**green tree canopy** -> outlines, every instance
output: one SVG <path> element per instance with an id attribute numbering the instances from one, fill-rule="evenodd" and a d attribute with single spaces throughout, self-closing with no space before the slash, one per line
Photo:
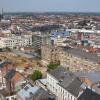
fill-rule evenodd
<path id="1" fill-rule="evenodd" d="M 60 62 L 54 63 L 51 62 L 51 63 L 47 65 L 48 69 L 56 69 L 60 64 Z"/>
<path id="2" fill-rule="evenodd" d="M 4 49 L 0 48 L 0 52 L 3 52 L 3 50 Z"/>
<path id="3" fill-rule="evenodd" d="M 5 47 L 4 50 L 5 51 L 11 52 L 11 49 L 9 47 Z"/>
<path id="4" fill-rule="evenodd" d="M 37 70 L 35 70 L 32 75 L 31 77 L 33 81 L 38 80 L 36 79 L 41 79 L 42 78 L 42 74 L 41 71 Z"/>

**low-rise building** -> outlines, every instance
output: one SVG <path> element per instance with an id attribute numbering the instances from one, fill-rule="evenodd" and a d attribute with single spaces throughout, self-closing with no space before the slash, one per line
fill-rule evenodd
<path id="1" fill-rule="evenodd" d="M 12 70 L 8 70 L 10 71 L 5 75 L 6 87 L 7 91 L 8 90 L 10 94 L 16 92 L 18 92 L 23 86 L 23 85 L 27 83 L 27 81 L 23 75 L 17 71 L 13 69 Z"/>
<path id="2" fill-rule="evenodd" d="M 53 45 L 60 46 L 64 46 L 64 41 L 65 41 L 70 37 L 70 33 L 67 31 L 63 31 L 65 32 L 57 32 L 51 33 L 51 44 Z"/>
<path id="3" fill-rule="evenodd" d="M 94 91 L 100 95 L 100 71 L 95 71 L 97 72 L 88 72 L 90 73 L 82 72 L 76 72 L 75 75 L 80 78 L 80 79 L 86 86 Z"/>
<path id="4" fill-rule="evenodd" d="M 10 71 L 8 70 L 15 69 L 16 69 L 12 62 L 6 61 L 1 61 L 0 64 L 0 90 L 7 88 L 6 87 L 6 81 L 4 77 L 5 77 L 5 75 Z"/>
<path id="5" fill-rule="evenodd" d="M 45 89 L 39 88 L 41 87 L 30 85 L 32 84 L 27 84 L 26 86 L 17 93 L 17 99 L 20 100 L 55 100 L 55 96 L 53 94 L 49 94 L 49 92 L 44 90 Z"/>
<path id="6" fill-rule="evenodd" d="M 100 95 L 98 94 L 94 91 L 92 91 L 92 90 L 87 88 L 82 94 L 83 95 L 79 95 L 81 96 L 77 99 L 80 100 L 100 100 Z"/>

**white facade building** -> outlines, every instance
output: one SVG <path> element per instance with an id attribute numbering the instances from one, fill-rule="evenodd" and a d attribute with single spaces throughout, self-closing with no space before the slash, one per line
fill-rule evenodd
<path id="1" fill-rule="evenodd" d="M 32 45 L 32 36 L 30 35 L 25 35 L 19 36 L 13 35 L 15 36 L 5 37 L 0 37 L 0 47 L 3 48 L 7 47 L 11 48 L 18 47 L 25 47 L 31 45 Z"/>
<path id="2" fill-rule="evenodd" d="M 79 80 L 70 73 L 68 73 L 63 71 L 67 71 L 65 69 L 62 71 L 62 68 L 60 68 L 61 70 L 59 70 L 59 68 L 57 70 L 49 73 L 48 71 L 47 76 L 47 83 L 48 81 L 47 85 L 48 89 L 54 94 L 57 96 L 57 100 L 77 100 L 78 97 L 81 89 L 81 87 L 80 87 L 82 84 Z M 58 73 L 59 74 L 56 73 L 57 71 Z M 75 85 L 75 87 L 72 86 Z M 57 75 L 57 79 L 56 77 Z M 67 75 L 64 75 L 65 74 Z"/>
<path id="3" fill-rule="evenodd" d="M 59 36 L 55 38 L 51 38 L 51 40 L 52 40 L 54 45 L 59 46 L 63 46 L 64 45 L 64 41 L 68 39 L 65 37 L 61 37 Z"/>
<path id="4" fill-rule="evenodd" d="M 6 84 L 5 79 L 2 75 L 1 69 L 0 71 L 0 90 L 4 89 L 5 87 L 6 89 Z"/>

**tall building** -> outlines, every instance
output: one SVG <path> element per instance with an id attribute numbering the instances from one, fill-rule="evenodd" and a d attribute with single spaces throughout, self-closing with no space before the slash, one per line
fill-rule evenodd
<path id="1" fill-rule="evenodd" d="M 46 35 L 36 34 L 32 36 L 32 41 L 33 49 L 36 50 L 41 49 L 42 44 L 43 45 L 50 44 L 51 43 L 50 38 L 50 36 Z"/>
<path id="2" fill-rule="evenodd" d="M 3 7 L 0 15 L 0 20 L 3 19 L 4 15 Z"/>
<path id="3" fill-rule="evenodd" d="M 59 55 L 60 53 L 60 49 L 56 49 L 58 48 L 54 46 L 44 45 L 42 45 L 41 52 L 42 56 L 41 54 L 43 64 L 49 64 L 51 62 L 55 63 L 60 61 Z"/>

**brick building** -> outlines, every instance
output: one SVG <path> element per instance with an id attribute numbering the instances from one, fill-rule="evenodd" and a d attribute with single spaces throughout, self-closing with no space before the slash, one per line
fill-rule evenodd
<path id="1" fill-rule="evenodd" d="M 0 89 L 6 88 L 5 77 L 4 79 L 5 75 L 9 72 L 9 70 L 13 69 L 17 69 L 16 68 L 13 64 L 12 62 L 6 61 L 1 61 L 0 64 Z"/>

